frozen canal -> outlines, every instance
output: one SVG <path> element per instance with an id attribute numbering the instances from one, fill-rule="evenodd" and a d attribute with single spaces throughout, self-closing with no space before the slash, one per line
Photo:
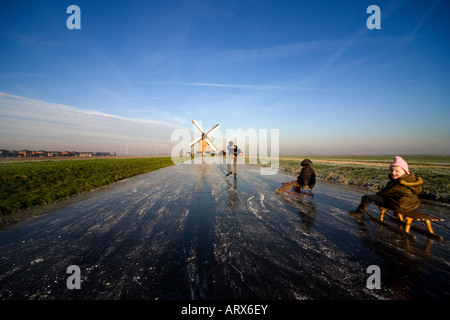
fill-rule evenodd
<path id="1" fill-rule="evenodd" d="M 444 236 L 444 241 L 432 240 L 418 233 L 416 240 L 407 239 L 369 219 L 349 215 L 348 211 L 357 205 L 362 194 L 369 191 L 359 188 L 318 182 L 313 200 L 277 195 L 273 191 L 283 181 L 294 180 L 294 176 L 282 173 L 272 176 L 259 175 L 259 167 L 247 165 L 238 166 L 239 176 L 225 178 L 226 166 L 181 164 L 125 180 L 92 192 L 67 205 L 35 218 L 14 225 L 0 231 L 0 299 L 292 299 L 409 299 L 413 298 L 450 299 L 449 205 L 430 202 L 422 204 L 422 210 L 445 219 L 440 225 L 433 224 L 435 232 Z M 365 284 L 370 276 L 366 271 L 371 264 L 379 266 L 381 273 L 381 289 L 368 289 Z M 71 264 L 80 267 L 81 289 L 68 290 L 66 280 L 72 275 L 65 272 Z"/>

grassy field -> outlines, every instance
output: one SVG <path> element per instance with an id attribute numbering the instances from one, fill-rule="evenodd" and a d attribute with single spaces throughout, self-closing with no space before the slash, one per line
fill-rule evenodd
<path id="1" fill-rule="evenodd" d="M 108 159 L 45 161 L 37 161 L 6 163 L 0 163 L 0 215 L 7 215 L 28 208 L 53 202 L 57 200 L 88 191 L 126 178 L 172 165 L 174 165 L 170 157 L 147 158 Z"/>
<path id="2" fill-rule="evenodd" d="M 311 159 L 313 163 L 313 167 L 318 177 L 322 179 L 338 183 L 362 186 L 375 190 L 377 190 L 385 186 L 388 181 L 387 177 L 389 165 L 393 160 L 393 156 L 290 156 L 286 157 L 280 157 L 280 170 L 291 172 L 297 175 L 301 168 L 300 163 L 302 159 L 307 158 Z M 410 170 L 422 177 L 424 181 L 422 198 L 448 202 L 450 201 L 450 157 L 446 156 L 405 156 L 404 159 L 408 162 Z"/>
<path id="3" fill-rule="evenodd" d="M 374 156 L 366 156 L 361 156 L 280 156 L 280 159 L 287 160 L 298 159 L 302 160 L 308 158 L 312 160 L 316 160 L 322 162 L 332 162 L 349 163 L 353 162 L 364 163 L 370 163 L 376 165 L 390 164 L 393 160 L 394 156 L 389 155 L 385 156 L 380 155 Z M 431 166 L 437 166 L 446 167 L 450 168 L 450 156 L 404 156 L 403 158 L 407 161 L 409 165 L 424 166 L 430 167 Z"/>

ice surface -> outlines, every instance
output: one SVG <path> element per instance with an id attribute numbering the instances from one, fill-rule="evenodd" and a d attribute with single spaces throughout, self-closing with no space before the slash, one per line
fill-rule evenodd
<path id="1" fill-rule="evenodd" d="M 225 177 L 227 165 L 181 164 L 122 181 L 56 210 L 0 231 L 0 299 L 260 299 L 399 299 L 422 298 L 448 299 L 450 295 L 448 205 L 429 202 L 422 204 L 423 211 L 445 218 L 443 225 L 434 226 L 435 231 L 446 238 L 440 242 L 419 234 L 416 240 L 410 240 L 365 218 L 349 215 L 348 210 L 356 207 L 362 194 L 372 192 L 364 189 L 321 182 L 314 188 L 314 200 L 274 194 L 274 189 L 296 177 L 282 173 L 272 176 L 261 176 L 257 166 L 239 165 L 237 178 Z M 81 290 L 68 290 L 66 286 L 66 268 L 75 264 L 81 269 Z M 379 265 L 381 272 L 381 290 L 366 289 L 367 269 L 370 265 Z"/>

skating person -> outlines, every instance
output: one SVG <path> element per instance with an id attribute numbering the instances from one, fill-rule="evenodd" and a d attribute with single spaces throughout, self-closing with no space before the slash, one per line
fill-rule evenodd
<path id="1" fill-rule="evenodd" d="M 419 208 L 420 204 L 419 195 L 422 191 L 422 187 L 423 181 L 420 177 L 409 171 L 408 165 L 405 160 L 399 156 L 395 156 L 394 159 L 389 168 L 390 172 L 388 176 L 390 180 L 385 187 L 374 195 L 366 195 L 362 196 L 360 204 L 357 209 L 348 212 L 352 214 L 359 214 L 364 212 L 371 203 L 373 203 L 379 206 L 396 211 L 413 211 Z"/>
<path id="2" fill-rule="evenodd" d="M 233 163 L 234 173 L 235 178 L 237 175 L 237 158 L 240 152 L 240 150 L 237 146 L 233 144 L 233 141 L 229 141 L 229 143 L 227 147 L 228 151 L 227 168 L 228 172 L 226 175 L 226 177 L 232 174 L 233 173 L 231 169 L 231 163 Z"/>
<path id="3" fill-rule="evenodd" d="M 308 159 L 304 159 L 301 163 L 302 169 L 297 179 L 286 183 L 280 188 L 275 190 L 276 193 L 279 194 L 288 190 L 291 186 L 295 187 L 299 187 L 303 189 L 309 188 L 312 190 L 315 185 L 316 180 L 316 176 L 315 172 L 311 167 L 312 162 Z"/>

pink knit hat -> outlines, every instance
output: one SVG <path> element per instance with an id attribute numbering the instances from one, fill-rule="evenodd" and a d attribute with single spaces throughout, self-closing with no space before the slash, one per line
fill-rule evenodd
<path id="1" fill-rule="evenodd" d="M 390 167 L 394 166 L 398 166 L 404 169 L 407 174 L 411 174 L 410 173 L 408 169 L 408 165 L 406 161 L 399 156 L 395 156 L 394 159 L 395 160 L 391 163 Z"/>

